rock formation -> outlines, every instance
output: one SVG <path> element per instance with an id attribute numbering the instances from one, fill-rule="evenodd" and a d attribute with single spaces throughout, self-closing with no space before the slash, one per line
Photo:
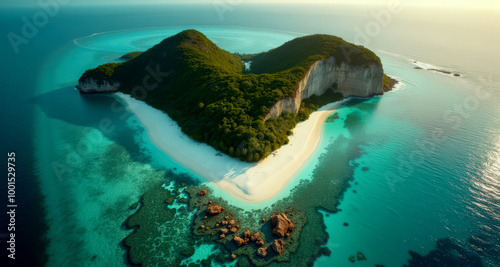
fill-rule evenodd
<path id="1" fill-rule="evenodd" d="M 275 118 L 280 116 L 284 110 L 293 113 L 297 113 L 303 100 L 315 95 L 320 96 L 329 90 L 341 93 L 347 96 L 369 97 L 370 96 L 383 94 L 383 68 L 373 63 L 368 66 L 358 66 L 350 65 L 344 62 L 338 66 L 334 57 L 329 57 L 315 62 L 310 68 L 303 79 L 298 83 L 295 95 L 294 97 L 283 98 L 271 107 L 270 112 L 266 115 L 265 119 Z"/>
<path id="2" fill-rule="evenodd" d="M 234 242 L 239 246 L 246 245 L 246 244 L 245 240 L 235 235 L 233 238 Z"/>
<path id="3" fill-rule="evenodd" d="M 79 82 L 79 84 L 75 87 L 82 93 L 110 93 L 117 92 L 122 83 L 113 80 L 88 78 L 83 81 Z"/>
<path id="4" fill-rule="evenodd" d="M 295 227 L 292 220 L 287 217 L 284 213 L 279 213 L 279 214 L 271 216 L 271 222 L 274 228 L 272 232 L 276 235 L 280 237 L 282 237 L 286 236 L 289 232 L 293 231 Z"/>
<path id="5" fill-rule="evenodd" d="M 198 192 L 198 195 L 201 196 L 205 196 L 207 194 L 207 190 L 202 190 Z"/>
<path id="6" fill-rule="evenodd" d="M 349 258 L 349 262 L 350 260 L 353 264 L 354 263 L 356 259 L 355 256 L 351 255 Z"/>
<path id="7" fill-rule="evenodd" d="M 218 205 L 211 205 L 207 207 L 206 212 L 211 215 L 215 215 L 221 213 L 224 209 L 224 208 Z"/>
<path id="8" fill-rule="evenodd" d="M 261 257 L 266 257 L 267 255 L 267 249 L 266 247 L 262 247 L 257 250 L 257 255 Z"/>
<path id="9" fill-rule="evenodd" d="M 250 240 L 251 234 L 249 230 L 246 230 L 243 235 L 244 235 L 245 238 L 249 238 Z"/>
<path id="10" fill-rule="evenodd" d="M 285 242 L 283 240 L 279 239 L 275 239 L 272 244 L 272 247 L 274 251 L 278 254 L 281 254 L 283 251 L 285 246 Z"/>
<path id="11" fill-rule="evenodd" d="M 252 234 L 250 238 L 252 242 L 253 242 L 257 241 L 260 237 L 260 233 L 258 232 L 254 233 L 253 236 Z"/>
<path id="12" fill-rule="evenodd" d="M 358 251 L 357 254 L 357 259 L 358 261 L 365 260 L 366 260 L 366 258 L 364 254 L 360 251 Z"/>

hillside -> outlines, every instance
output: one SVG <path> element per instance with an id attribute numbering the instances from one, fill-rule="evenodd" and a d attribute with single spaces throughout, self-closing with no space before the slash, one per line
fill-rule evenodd
<path id="1" fill-rule="evenodd" d="M 365 68 L 372 66 L 381 66 L 380 59 L 372 52 L 364 48 L 350 44 L 337 37 L 325 35 L 315 35 L 298 38 L 268 52 L 253 56 L 252 73 L 243 73 L 244 65 L 240 57 L 219 48 L 201 33 L 194 30 L 187 30 L 168 38 L 141 54 L 136 55 L 126 62 L 105 64 L 95 69 L 86 71 L 79 80 L 79 89 L 83 92 L 110 92 L 118 90 L 144 101 L 152 106 L 165 112 L 176 121 L 185 133 L 195 140 L 206 143 L 219 150 L 233 157 L 252 162 L 261 160 L 288 141 L 288 137 L 298 121 L 306 119 L 318 106 L 314 104 L 325 102 L 320 97 L 316 96 L 305 102 L 299 102 L 296 110 L 283 110 L 275 117 L 268 118 L 272 108 L 283 99 L 296 97 L 298 85 L 315 62 L 329 56 L 338 57 L 337 63 L 345 62 Z M 342 95 L 331 92 L 325 95 L 329 101 L 341 99 Z M 345 51 L 349 51 L 350 61 L 345 58 Z M 94 88 L 95 90 L 85 90 L 81 88 Z"/>
<path id="2" fill-rule="evenodd" d="M 292 68 L 300 68 L 307 69 L 317 60 L 330 57 L 335 57 L 339 65 L 343 62 L 356 66 L 365 65 L 372 63 L 382 66 L 381 62 L 379 57 L 371 51 L 361 46 L 357 46 L 349 43 L 338 37 L 329 35 L 318 34 L 297 38 L 288 42 L 281 46 L 264 53 L 258 54 L 248 60 L 252 60 L 252 73 L 274 73 L 286 70 Z"/>

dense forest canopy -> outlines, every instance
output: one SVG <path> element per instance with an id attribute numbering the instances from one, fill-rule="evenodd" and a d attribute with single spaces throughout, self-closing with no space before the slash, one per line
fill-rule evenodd
<path id="1" fill-rule="evenodd" d="M 245 161 L 254 162 L 264 159 L 272 152 L 288 142 L 288 136 L 299 121 L 307 119 L 310 113 L 317 109 L 327 101 L 331 102 L 342 99 L 342 95 L 330 92 L 323 97 L 315 97 L 303 102 L 298 114 L 284 113 L 278 118 L 264 120 L 271 106 L 285 97 L 294 96 L 297 84 L 315 61 L 330 56 L 334 56 L 338 65 L 344 62 L 356 65 L 364 65 L 368 67 L 373 63 L 381 65 L 380 60 L 375 54 L 366 48 L 348 43 L 337 37 L 326 35 L 315 35 L 298 38 L 268 52 L 255 55 L 243 55 L 232 54 L 218 47 L 200 32 L 193 30 L 186 30 L 161 42 L 143 53 L 135 52 L 125 55 L 126 63 L 109 63 L 85 72 L 80 79 L 81 82 L 90 77 L 120 81 L 122 85 L 120 90 L 165 112 L 176 121 L 185 133 L 195 140 L 206 143 L 218 150 Z M 252 60 L 251 72 L 245 72 L 242 60 Z"/>

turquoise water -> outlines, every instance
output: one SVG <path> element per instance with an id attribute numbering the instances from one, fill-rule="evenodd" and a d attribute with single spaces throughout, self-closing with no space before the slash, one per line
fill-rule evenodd
<path id="1" fill-rule="evenodd" d="M 27 178 L 19 182 L 20 197 L 26 208 L 19 219 L 25 240 L 31 240 L 30 230 L 39 234 L 32 248 L 21 244 L 20 255 L 37 255 L 36 260 L 41 259 L 40 251 L 46 251 L 49 266 L 86 265 L 119 265 L 126 261 L 122 241 L 131 231 L 123 228 L 123 223 L 135 210 L 129 209 L 149 186 L 163 179 L 165 169 L 195 175 L 152 146 L 137 119 L 108 96 L 81 96 L 73 87 L 82 72 L 99 64 L 116 60 L 125 52 L 144 50 L 166 37 L 186 28 L 195 28 L 203 32 L 218 45 L 232 52 L 251 53 L 268 50 L 304 33 L 326 32 L 340 35 L 350 41 L 350 29 L 341 24 L 320 27 L 310 21 L 342 21 L 350 25 L 363 25 L 370 18 L 350 10 L 333 14 L 310 15 L 305 25 L 292 21 L 289 15 L 302 9 L 292 7 L 286 12 L 266 11 L 273 14 L 257 20 L 262 11 L 249 7 L 242 7 L 229 14 L 222 23 L 207 7 L 183 12 L 184 18 L 159 15 L 176 13 L 172 10 L 140 9 L 151 17 L 134 16 L 124 19 L 115 14 L 109 20 L 106 8 L 94 15 L 90 23 L 85 9 L 63 13 L 18 53 L 5 55 L 12 66 L 2 65 L 3 94 L 2 106 L 9 107 L 5 121 L 8 128 L 2 140 L 2 151 L 15 149 Z M 353 159 L 354 176 L 335 214 L 323 213 L 329 240 L 326 245 L 333 254 L 317 259 L 316 266 L 350 266 L 349 257 L 362 250 L 368 261 L 357 261 L 355 266 L 401 266 L 410 260 L 409 249 L 423 255 L 435 249 L 437 239 L 450 238 L 461 246 L 481 256 L 486 266 L 498 266 L 500 261 L 500 118 L 500 88 L 496 78 L 498 66 L 494 57 L 488 58 L 480 51 L 474 51 L 478 62 L 467 61 L 460 65 L 452 52 L 423 50 L 420 44 L 398 46 L 397 42 L 375 37 L 372 48 L 381 56 L 386 72 L 401 79 L 404 85 L 401 89 L 369 100 L 354 99 L 337 110 L 339 119 L 325 124 L 320 146 L 314 155 L 280 194 L 265 202 L 251 204 L 235 199 L 213 187 L 216 195 L 226 197 L 231 204 L 248 209 L 264 208 L 285 197 L 302 181 L 313 182 L 311 174 L 332 143 L 342 141 L 339 151 Z M 414 59 L 462 73 L 463 77 L 455 78 L 428 71 L 412 69 Z M 191 260 L 195 262 L 213 252 L 210 245 L 201 245 Z M 1 19 L 14 25 L 19 20 L 14 14 Z M 405 35 L 399 27 L 391 26 L 385 31 Z M 412 16 L 398 24 L 410 27 Z M 112 131 L 101 126 L 111 121 Z M 16 31 L 15 27 L 5 27 L 5 31 Z M 351 155 L 360 148 L 363 155 Z M 27 71 L 32 79 L 23 79 Z M 10 52 L 9 44 L 1 44 Z M 178 230 L 184 235 L 188 228 Z M 17 11 L 21 16 L 28 11 Z"/>
<path id="2" fill-rule="evenodd" d="M 340 117 L 353 115 L 360 120 L 349 126 L 352 144 L 363 141 L 365 153 L 355 163 L 360 164 L 356 169 L 352 187 L 348 189 L 340 206 L 343 212 L 324 218 L 330 238 L 327 245 L 332 251 L 332 256 L 318 259 L 316 266 L 349 265 L 348 257 L 362 251 L 369 260 L 356 263 L 360 266 L 372 266 L 379 263 L 388 266 L 400 266 L 408 261 L 408 249 L 425 255 L 436 246 L 436 239 L 451 238 L 463 246 L 471 248 L 469 238 L 480 239 L 488 249 L 476 247 L 477 251 L 488 251 L 489 266 L 496 266 L 498 262 L 499 166 L 498 143 L 500 133 L 490 128 L 499 126 L 499 119 L 489 115 L 498 111 L 497 98 L 476 98 L 481 110 L 465 106 L 470 110 L 460 124 L 445 121 L 435 113 L 444 115 L 455 106 L 471 95 L 470 88 L 458 79 L 434 73 L 423 73 L 412 69 L 411 63 L 384 57 L 384 65 L 389 73 L 402 78 L 407 85 L 402 89 L 368 101 L 339 111 Z M 478 147 L 490 147 L 495 151 L 486 156 L 478 151 Z M 443 134 L 438 140 L 433 139 L 437 133 Z M 476 129 L 489 129 L 480 133 Z M 399 105 L 402 100 L 406 106 Z M 344 222 L 349 224 L 346 228 Z"/>

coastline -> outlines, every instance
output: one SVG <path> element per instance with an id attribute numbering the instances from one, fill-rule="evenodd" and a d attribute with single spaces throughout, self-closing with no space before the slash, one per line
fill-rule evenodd
<path id="1" fill-rule="evenodd" d="M 307 121 L 298 123 L 293 130 L 293 135 L 289 137 L 290 142 L 280 148 L 272 155 L 257 163 L 247 163 L 230 157 L 224 154 L 217 156 L 219 152 L 207 144 L 196 142 L 183 133 L 177 123 L 161 111 L 154 108 L 141 101 L 134 99 L 128 95 L 121 93 L 115 93 L 114 95 L 123 103 L 130 112 L 134 113 L 146 130 L 151 142 L 159 149 L 183 165 L 199 175 L 235 196 L 248 201 L 263 201 L 279 193 L 314 152 L 320 139 L 323 123 L 327 116 L 335 110 L 344 100 L 329 104 L 312 113 Z"/>

